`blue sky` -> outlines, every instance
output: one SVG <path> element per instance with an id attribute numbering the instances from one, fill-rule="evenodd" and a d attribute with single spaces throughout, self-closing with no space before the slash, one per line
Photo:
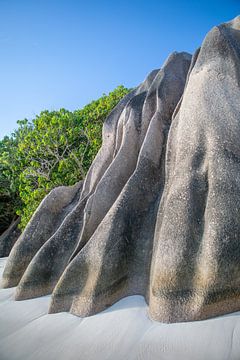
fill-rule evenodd
<path id="1" fill-rule="evenodd" d="M 174 1 L 135 0 L 111 1 L 37 0 L 0 0 L 0 138 L 9 133 L 15 128 L 17 119 L 32 118 L 42 110 L 47 109 L 51 110 L 63 107 L 73 110 L 81 107 L 121 84 L 127 87 L 133 87 L 142 81 L 148 72 L 161 66 L 167 56 L 174 50 L 193 52 L 201 43 L 206 33 L 215 25 L 231 19 L 240 13 L 240 0 L 220 0 L 196 1 L 192 0 Z"/>

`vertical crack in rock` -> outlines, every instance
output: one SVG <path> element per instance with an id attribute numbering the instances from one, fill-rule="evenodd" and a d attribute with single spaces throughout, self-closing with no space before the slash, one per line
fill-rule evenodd
<path id="1" fill-rule="evenodd" d="M 149 304 L 150 316 L 155 320 L 166 322 L 190 321 L 202 319 L 240 309 L 240 242 L 240 152 L 238 143 L 240 131 L 240 16 L 233 20 L 212 29 L 192 58 L 188 53 L 172 53 L 161 69 L 152 71 L 144 82 L 122 99 L 105 121 L 103 129 L 103 143 L 84 181 L 73 186 L 56 188 L 45 198 L 11 251 L 3 276 L 3 287 L 17 286 L 15 297 L 19 300 L 53 293 L 49 312 L 69 311 L 80 316 L 92 315 L 106 308 L 124 296 L 138 294 L 143 295 Z"/>

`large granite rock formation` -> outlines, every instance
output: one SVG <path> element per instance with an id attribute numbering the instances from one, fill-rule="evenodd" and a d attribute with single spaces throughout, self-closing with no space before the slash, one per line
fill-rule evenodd
<path id="1" fill-rule="evenodd" d="M 150 312 L 152 317 L 168 322 L 202 319 L 240 309 L 240 147 L 238 142 L 240 133 L 240 16 L 229 23 L 213 28 L 205 38 L 186 86 L 180 108 L 173 121 L 169 136 L 166 163 L 166 180 L 164 192 L 158 213 L 155 234 L 155 241 L 150 284 Z"/>
<path id="2" fill-rule="evenodd" d="M 103 144 L 87 175 L 85 181 L 74 186 L 57 188 L 44 199 L 25 230 L 11 251 L 3 276 L 3 287 L 17 286 L 16 301 L 52 293 L 50 312 L 68 311 L 79 316 L 88 316 L 102 310 L 126 295 L 141 294 L 147 300 L 151 317 L 156 320 L 170 322 L 197 320 L 240 309 L 240 247 L 239 243 L 240 231 L 240 153 L 238 142 L 240 131 L 240 16 L 231 22 L 215 27 L 206 37 L 201 47 L 192 57 L 186 53 L 173 53 L 160 70 L 152 71 L 144 82 L 121 101 L 106 120 L 103 129 Z"/>

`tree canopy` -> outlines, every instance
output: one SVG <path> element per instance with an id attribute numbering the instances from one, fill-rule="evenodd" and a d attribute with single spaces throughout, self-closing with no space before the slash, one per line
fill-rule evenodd
<path id="1" fill-rule="evenodd" d="M 24 120 L 18 121 L 18 127 L 11 136 L 6 136 L 0 143 L 0 234 L 7 227 L 16 216 L 21 216 L 20 229 L 24 228 L 41 201 L 50 190 L 59 185 L 71 185 L 84 178 L 95 156 L 101 145 L 101 135 L 103 122 L 109 113 L 129 90 L 120 85 L 113 91 L 92 102 L 81 109 L 72 112 L 65 109 L 61 109 L 57 111 L 43 111 L 32 120 Z"/>

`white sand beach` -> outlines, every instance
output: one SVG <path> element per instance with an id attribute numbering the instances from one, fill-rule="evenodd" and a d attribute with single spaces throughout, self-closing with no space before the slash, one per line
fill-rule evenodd
<path id="1" fill-rule="evenodd" d="M 147 311 L 147 306 L 142 296 L 131 296 L 120 301 L 105 311 L 94 316 L 83 319 L 68 313 L 47 314 L 50 295 L 26 301 L 13 301 L 14 289 L 0 289 L 0 360 L 7 360 L 127 360 L 223 360 L 240 358 L 240 312 L 208 320 L 195 322 L 172 324 L 166 324 L 155 322 L 149 319 Z M 0 262 L 0 276 L 7 259 L 1 257 Z"/>

